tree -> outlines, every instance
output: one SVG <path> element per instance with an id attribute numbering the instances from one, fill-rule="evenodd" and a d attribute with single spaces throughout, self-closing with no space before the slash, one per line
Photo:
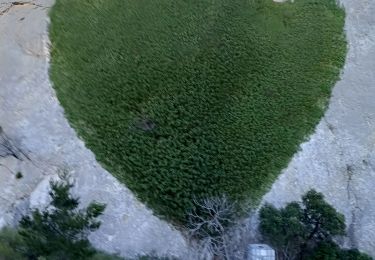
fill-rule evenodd
<path id="1" fill-rule="evenodd" d="M 343 215 L 339 213 L 330 205 L 324 201 L 324 196 L 314 190 L 311 190 L 302 197 L 302 203 L 294 202 L 288 204 L 285 208 L 277 209 L 273 206 L 267 203 L 260 211 L 260 231 L 266 241 L 276 248 L 283 258 L 288 259 L 304 259 L 316 249 L 321 243 L 332 242 L 334 237 L 345 235 L 345 219 Z"/>
<path id="2" fill-rule="evenodd" d="M 345 218 L 342 214 L 337 212 L 334 208 L 325 201 L 322 193 L 319 193 L 314 190 L 310 190 L 309 192 L 302 197 L 303 207 L 304 205 L 302 222 L 306 230 L 306 237 L 304 238 L 304 242 L 301 246 L 302 255 L 311 248 L 315 248 L 318 243 L 326 241 L 332 241 L 334 236 L 341 236 L 345 235 Z"/>
<path id="3" fill-rule="evenodd" d="M 205 259 L 212 256 L 219 258 L 229 259 L 228 244 L 228 234 L 229 228 L 235 223 L 236 213 L 235 215 L 236 209 L 235 203 L 229 201 L 226 196 L 209 198 L 201 200 L 194 199 L 195 208 L 188 214 L 188 224 L 187 226 L 189 234 L 191 238 L 197 240 L 200 246 L 199 250 Z"/>
<path id="4" fill-rule="evenodd" d="M 40 257 L 45 257 L 49 259 L 87 259 L 95 254 L 96 250 L 92 248 L 88 239 L 88 235 L 99 228 L 101 223 L 97 219 L 103 212 L 105 208 L 104 204 L 94 202 L 84 209 L 78 209 L 79 199 L 72 196 L 69 192 L 73 185 L 69 180 L 69 176 L 65 173 L 60 176 L 62 181 L 51 181 L 51 190 L 49 194 L 52 200 L 49 206 L 45 210 L 33 209 L 30 215 L 24 216 L 20 222 L 19 233 L 23 239 L 25 246 L 25 255 L 30 259 L 37 259 Z"/>
<path id="5" fill-rule="evenodd" d="M 293 202 L 280 210 L 269 204 L 264 205 L 260 212 L 260 230 L 263 236 L 267 241 L 269 243 L 278 250 L 281 255 L 286 259 L 291 259 L 292 257 L 300 252 L 300 246 L 303 242 L 305 237 L 307 236 L 305 228 L 301 220 L 303 217 L 303 211 L 299 203 Z"/>

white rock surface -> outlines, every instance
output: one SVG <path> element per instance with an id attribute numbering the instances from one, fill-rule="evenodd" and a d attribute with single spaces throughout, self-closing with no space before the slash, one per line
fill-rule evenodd
<path id="1" fill-rule="evenodd" d="M 77 137 L 66 120 L 48 78 L 48 60 L 47 13 L 54 0 L 36 0 L 24 5 L 12 5 L 10 1 L 0 0 L 0 124 L 6 132 L 32 159 L 20 161 L 13 158 L 0 158 L 0 226 L 15 223 L 23 211 L 30 206 L 40 206 L 48 201 L 47 189 L 49 179 L 55 176 L 59 168 L 68 167 L 76 179 L 76 194 L 80 196 L 84 205 L 93 199 L 109 204 L 103 219 L 103 227 L 90 238 L 100 248 L 128 256 L 154 251 L 159 254 L 172 254 L 183 258 L 188 249 L 183 237 L 167 223 L 158 219 L 123 186 L 96 162 L 94 156 Z M 347 246 L 357 246 L 375 257 L 375 195 L 373 191 L 375 184 L 375 30 L 375 0 L 341 0 L 347 12 L 346 29 L 350 48 L 341 80 L 334 89 L 329 109 L 309 141 L 303 144 L 300 152 L 296 154 L 288 167 L 278 179 L 263 200 L 280 206 L 292 200 L 298 200 L 308 189 L 313 188 L 324 193 L 328 201 L 345 214 L 349 226 L 348 231 L 349 239 L 343 243 Z M 23 173 L 23 178 L 17 180 L 14 175 L 19 171 Z"/>
<path id="2" fill-rule="evenodd" d="M 341 79 L 335 86 L 329 107 L 324 117 L 309 140 L 301 146 L 301 151 L 296 154 L 287 168 L 274 184 L 268 194 L 263 199 L 280 207 L 291 200 L 299 200 L 303 194 L 311 188 L 315 189 L 323 193 L 328 201 L 344 214 L 347 221 L 349 238 L 342 244 L 347 247 L 357 247 L 361 249 L 375 257 L 375 132 L 375 0 L 340 0 L 346 10 L 346 30 L 349 47 L 346 64 Z"/>
<path id="3" fill-rule="evenodd" d="M 29 155 L 31 160 L 25 158 L 21 161 L 11 157 L 0 158 L 0 226 L 16 223 L 22 212 L 30 206 L 41 206 L 48 201 L 48 183 L 50 178 L 56 175 L 57 170 L 65 167 L 69 169 L 76 180 L 75 194 L 80 195 L 83 206 L 94 199 L 107 204 L 102 226 L 99 231 L 91 236 L 91 240 L 98 248 L 128 256 L 154 252 L 160 255 L 171 255 L 183 257 L 187 252 L 187 245 L 181 234 L 165 222 L 154 216 L 151 211 L 138 201 L 131 192 L 101 167 L 96 161 L 94 156 L 77 137 L 65 118 L 48 77 L 49 58 L 47 29 L 48 23 L 47 13 L 53 2 L 52 0 L 39 0 L 18 4 L 14 2 L 0 0 L 0 124 L 9 137 L 13 139 L 21 149 Z M 16 172 L 22 172 L 24 177 L 20 179 L 15 178 Z"/>

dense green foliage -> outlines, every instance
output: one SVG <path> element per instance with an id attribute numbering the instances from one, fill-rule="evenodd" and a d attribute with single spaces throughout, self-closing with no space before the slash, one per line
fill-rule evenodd
<path id="1" fill-rule="evenodd" d="M 285 208 L 278 209 L 271 205 L 267 204 L 260 209 L 260 231 L 266 241 L 272 245 L 278 252 L 280 259 L 324 259 L 328 260 L 343 259 L 361 259 L 366 260 L 371 259 L 366 255 L 361 253 L 357 250 L 341 250 L 333 241 L 334 236 L 341 236 L 345 235 L 345 220 L 344 216 L 336 211 L 332 206 L 325 202 L 324 197 L 321 193 L 311 190 L 303 196 L 302 203 L 294 202 L 287 204 Z"/>
<path id="2" fill-rule="evenodd" d="M 51 76 L 59 98 L 71 123 L 104 166 L 160 214 L 176 220 L 184 220 L 185 213 L 192 205 L 192 196 L 213 197 L 224 193 L 233 199 L 240 200 L 259 197 L 295 152 L 300 142 L 312 131 L 322 114 L 332 86 L 337 79 L 345 58 L 346 44 L 343 33 L 344 13 L 336 4 L 336 0 L 300 0 L 293 3 L 275 3 L 271 0 L 178 0 L 138 1 L 128 0 L 85 0 L 58 0 L 51 13 L 52 66 Z"/>
<path id="3" fill-rule="evenodd" d="M 96 218 L 101 215 L 105 208 L 104 204 L 92 203 L 85 209 L 78 209 L 79 199 L 70 195 L 69 191 L 72 186 L 65 174 L 60 182 L 51 182 L 51 190 L 50 195 L 52 200 L 50 206 L 43 211 L 36 209 L 32 210 L 31 214 L 23 217 L 20 223 L 18 232 L 22 239 L 24 247 L 23 254 L 30 259 L 38 259 L 40 256 L 48 259 L 88 259 L 94 256 L 96 251 L 91 245 L 87 237 L 93 231 L 97 230 L 101 224 Z"/>
<path id="4" fill-rule="evenodd" d="M 24 255 L 23 254 L 24 244 L 22 239 L 18 233 L 15 230 L 7 228 L 3 228 L 5 229 L 0 230 L 0 259 L 3 260 L 18 260 L 25 259 Z"/>
<path id="5" fill-rule="evenodd" d="M 0 230 L 0 260 L 25 260 L 36 259 L 32 257 L 33 254 L 29 252 L 30 248 L 27 247 L 25 241 L 19 233 L 17 229 L 3 228 L 5 229 Z M 83 259 L 87 258 L 91 260 L 173 260 L 176 258 L 163 257 L 159 257 L 152 255 L 148 255 L 140 256 L 133 258 L 124 258 L 114 255 L 99 251 L 96 251 L 94 255 L 88 257 L 84 257 Z M 73 258 L 67 258 L 65 253 L 62 259 L 60 254 L 50 254 L 52 255 L 42 257 L 37 259 L 56 260 L 77 260 L 83 258 L 76 258 L 76 256 Z"/>
<path id="6" fill-rule="evenodd" d="M 104 252 L 98 252 L 91 258 L 89 259 L 94 260 L 128 260 L 116 255 L 112 255 Z"/>
<path id="7" fill-rule="evenodd" d="M 27 251 L 31 249 L 26 246 L 25 241 L 20 235 L 17 229 L 3 228 L 5 229 L 0 230 L 0 260 L 25 260 L 36 259 L 31 256 L 32 254 Z M 89 257 L 90 260 L 124 260 L 124 259 L 115 255 L 111 255 L 100 251 L 94 254 L 94 255 Z M 53 254 L 45 257 L 37 259 L 56 260 L 61 260 L 61 256 Z M 65 258 L 62 260 L 71 260 L 69 259 Z M 72 259 L 72 260 L 76 260 L 78 258 Z M 131 260 L 127 259 L 125 260 Z M 132 260 L 136 259 L 131 259 Z"/>
<path id="8" fill-rule="evenodd" d="M 314 251 L 310 256 L 308 256 L 307 260 L 371 260 L 373 259 L 369 256 L 365 254 L 360 252 L 356 249 L 352 249 L 348 250 L 346 249 L 342 249 L 334 243 L 332 242 L 325 242 L 323 243 L 319 243 L 317 247 Z"/>
<path id="9" fill-rule="evenodd" d="M 176 258 L 170 257 L 161 257 L 150 255 L 143 255 L 145 256 L 140 256 L 135 259 L 131 259 L 134 260 L 177 260 Z"/>

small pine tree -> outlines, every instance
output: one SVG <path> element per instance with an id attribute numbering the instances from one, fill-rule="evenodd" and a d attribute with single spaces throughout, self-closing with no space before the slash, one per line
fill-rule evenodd
<path id="1" fill-rule="evenodd" d="M 50 259 L 87 259 L 93 256 L 96 251 L 90 244 L 88 239 L 88 235 L 99 228 L 101 223 L 97 219 L 103 212 L 105 208 L 104 204 L 94 202 L 84 209 L 78 209 L 79 203 L 79 199 L 72 196 L 69 191 L 74 186 L 69 180 L 69 176 L 65 173 L 60 176 L 62 181 L 51 181 L 51 190 L 49 194 L 52 199 L 51 204 L 44 210 L 34 209 L 29 216 L 24 216 L 20 222 L 19 233 L 24 240 L 25 248 L 25 255 L 31 259 L 36 259 L 43 257 Z"/>
<path id="2" fill-rule="evenodd" d="M 324 200 L 324 196 L 314 190 L 311 190 L 302 197 L 302 203 L 294 202 L 289 203 L 285 208 L 278 209 L 267 203 L 260 211 L 260 231 L 266 241 L 272 245 L 278 251 L 280 258 L 287 259 L 308 259 L 313 256 L 319 257 L 310 259 L 343 259 L 349 255 L 361 257 L 367 257 L 367 255 L 362 254 L 355 250 L 343 251 L 333 242 L 333 237 L 345 235 L 345 218 Z M 367 258 L 352 258 L 355 259 L 369 259 Z M 334 258 L 336 255 L 341 257 Z"/>
<path id="3" fill-rule="evenodd" d="M 303 217 L 303 210 L 298 202 L 292 202 L 284 208 L 278 209 L 267 203 L 260 211 L 260 231 L 267 242 L 271 244 L 279 253 L 283 258 L 288 259 L 295 255 L 298 255 L 300 251 L 300 245 L 305 241 L 304 238 L 307 237 L 307 232 L 301 220 Z"/>
<path id="4" fill-rule="evenodd" d="M 304 207 L 303 212 L 303 216 L 302 221 L 306 229 L 308 236 L 305 240 L 312 241 L 310 240 L 317 242 L 331 240 L 335 236 L 340 236 L 345 235 L 345 218 L 343 214 L 339 213 L 330 205 L 325 201 L 322 193 L 319 193 L 314 190 L 311 190 L 303 196 L 302 201 Z"/>

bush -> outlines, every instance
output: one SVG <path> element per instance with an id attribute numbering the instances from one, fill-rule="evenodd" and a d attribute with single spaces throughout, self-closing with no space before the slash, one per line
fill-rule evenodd
<path id="1" fill-rule="evenodd" d="M 20 260 L 33 259 L 33 257 L 30 257 L 31 253 L 27 251 L 28 249 L 26 246 L 24 241 L 16 229 L 5 228 L 0 231 L 0 260 Z M 108 254 L 104 252 L 97 252 L 91 257 L 88 258 L 91 260 L 124 260 L 120 257 L 115 255 Z M 45 258 L 51 260 L 61 260 L 61 256 L 53 254 Z M 63 260 L 76 260 L 74 259 L 65 259 Z M 43 257 L 39 259 L 44 259 Z"/>
<path id="2" fill-rule="evenodd" d="M 310 256 L 308 256 L 307 260 L 369 260 L 373 259 L 369 256 L 365 254 L 360 252 L 356 249 L 352 249 L 348 250 L 346 249 L 342 249 L 334 243 L 332 242 L 323 242 L 318 244 L 317 248 L 312 252 Z"/>
<path id="3" fill-rule="evenodd" d="M 19 179 L 23 178 L 23 174 L 21 172 L 17 172 L 15 177 L 17 178 L 15 179 Z"/>
<path id="4" fill-rule="evenodd" d="M 260 209 L 260 231 L 266 241 L 275 248 L 282 259 L 325 259 L 329 260 L 340 259 L 361 259 L 365 260 L 370 259 L 367 255 L 363 254 L 356 250 L 341 250 L 332 240 L 337 236 L 341 236 L 345 235 L 345 219 L 343 215 L 339 213 L 330 205 L 324 201 L 324 196 L 314 190 L 311 190 L 302 197 L 302 203 L 294 202 L 287 204 L 285 208 L 278 209 L 268 203 Z"/>
<path id="5" fill-rule="evenodd" d="M 62 180 L 58 182 L 51 181 L 51 190 L 50 195 L 52 200 L 48 208 L 42 211 L 38 209 L 32 210 L 31 214 L 23 217 L 20 223 L 18 232 L 25 246 L 25 254 L 28 258 L 35 259 L 41 257 L 45 257 L 49 259 L 88 259 L 94 255 L 96 251 L 91 245 L 87 237 L 91 232 L 96 230 L 100 227 L 100 223 L 97 219 L 104 211 L 105 205 L 97 203 L 91 203 L 86 209 L 78 209 L 79 199 L 72 196 L 69 192 L 73 185 L 69 180 L 68 174 L 61 175 Z"/>
<path id="6" fill-rule="evenodd" d="M 124 260 L 123 258 L 116 255 L 110 254 L 103 252 L 98 252 L 91 258 L 89 259 L 94 260 Z"/>
<path id="7" fill-rule="evenodd" d="M 17 231 L 9 228 L 5 228 L 0 231 L 0 259 L 3 260 L 20 260 L 25 259 L 25 258 L 22 253 L 24 249 L 24 245 L 23 241 L 21 237 L 17 232 Z"/>

